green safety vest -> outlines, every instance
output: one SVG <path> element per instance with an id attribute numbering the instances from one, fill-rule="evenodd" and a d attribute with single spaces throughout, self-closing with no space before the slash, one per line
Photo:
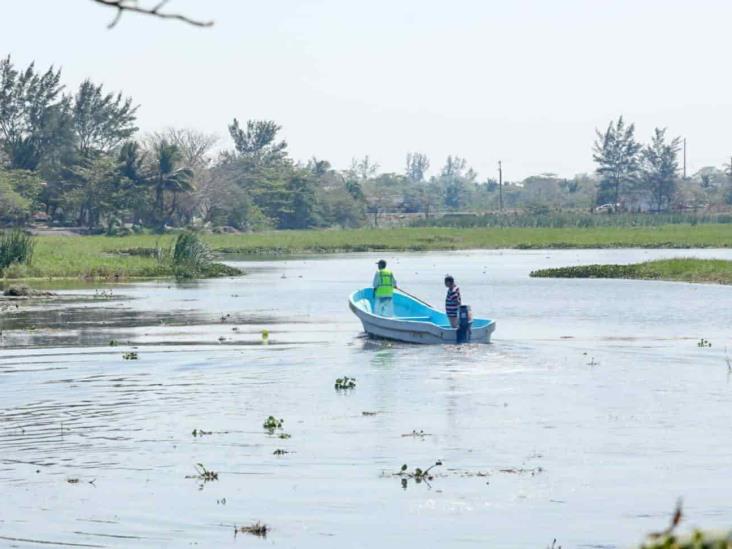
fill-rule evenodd
<path id="1" fill-rule="evenodd" d="M 375 289 L 375 296 L 378 298 L 389 298 L 393 296 L 394 288 L 394 278 L 392 272 L 387 269 L 379 269 L 379 276 L 378 285 Z"/>

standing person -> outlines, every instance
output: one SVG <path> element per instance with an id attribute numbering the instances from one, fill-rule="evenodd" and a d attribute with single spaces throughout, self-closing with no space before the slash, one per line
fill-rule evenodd
<path id="1" fill-rule="evenodd" d="M 458 328 L 458 315 L 461 302 L 461 296 L 459 287 L 455 283 L 454 278 L 449 274 L 445 276 L 444 282 L 447 289 L 446 299 L 445 303 L 446 313 L 452 328 Z"/>
<path id="2" fill-rule="evenodd" d="M 387 263 L 383 259 L 377 262 L 378 270 L 375 274 L 373 279 L 375 314 L 382 316 L 393 316 L 393 293 L 395 288 L 397 288 L 397 282 L 392 272 L 386 268 Z"/>

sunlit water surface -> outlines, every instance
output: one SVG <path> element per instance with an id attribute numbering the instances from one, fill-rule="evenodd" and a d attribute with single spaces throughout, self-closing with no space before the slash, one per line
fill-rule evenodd
<path id="1" fill-rule="evenodd" d="M 687 526 L 723 527 L 731 525 L 732 385 L 724 350 L 732 345 L 732 287 L 644 281 L 530 279 L 527 273 L 536 268 L 586 263 L 624 262 L 683 255 L 732 258 L 731 250 L 493 251 L 386 255 L 402 287 L 438 305 L 443 298 L 442 275 L 453 273 L 474 313 L 498 320 L 493 345 L 425 347 L 368 340 L 346 305 L 348 293 L 371 282 L 376 255 L 357 255 L 236 263 L 249 271 L 248 277 L 181 284 L 158 282 L 104 287 L 113 296 L 87 300 L 94 288 L 66 290 L 64 301 L 8 307 L 0 315 L 0 546 L 161 547 L 467 547 L 545 548 L 556 538 L 564 547 L 629 547 L 649 531 L 664 528 L 677 498 L 683 497 Z M 431 483 L 403 482 L 393 475 L 403 465 L 424 468 L 441 459 Z M 265 539 L 234 533 L 234 528 L 260 520 L 272 528 Z M 269 414 L 283 419 L 287 440 L 266 433 L 261 425 Z M 205 483 L 193 478 L 197 462 L 218 473 L 218 479 Z M 333 381 L 344 374 L 357 378 L 356 389 L 337 393 Z M 700 337 L 712 342 L 711 348 L 697 346 Z M 138 352 L 137 361 L 122 358 L 129 351 Z M 263 329 L 269 330 L 269 344 L 262 344 Z M 193 437 L 194 428 L 212 433 Z"/>

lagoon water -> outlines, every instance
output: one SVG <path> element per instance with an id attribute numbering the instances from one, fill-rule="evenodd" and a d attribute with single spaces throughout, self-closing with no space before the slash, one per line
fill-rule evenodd
<path id="1" fill-rule="evenodd" d="M 0 545 L 12 547 L 299 547 L 444 547 L 545 548 L 555 540 L 564 547 L 631 547 L 650 531 L 664 528 L 678 498 L 684 498 L 685 527 L 729 527 L 732 516 L 732 375 L 728 371 L 725 348 L 732 350 L 732 287 L 644 281 L 530 279 L 531 269 L 587 263 L 629 262 L 669 256 L 732 257 L 732 250 L 552 250 L 385 254 L 402 287 L 438 305 L 444 297 L 440 278 L 449 270 L 476 314 L 498 319 L 493 345 L 423 347 L 367 339 L 346 305 L 348 293 L 370 282 L 377 257 L 373 254 L 237 262 L 250 273 L 242 278 L 185 283 L 151 282 L 102 287 L 113 295 L 89 300 L 101 286 L 61 291 L 68 299 L 46 304 L 23 303 L 0 313 Z M 441 459 L 429 484 L 392 476 L 403 465 L 424 468 Z M 272 528 L 265 539 L 234 532 L 234 528 L 260 520 Z M 283 419 L 288 440 L 266 433 L 261 425 L 269 414 Z M 357 378 L 356 389 L 337 393 L 333 381 L 344 374 Z M 197 462 L 218 473 L 218 480 L 203 482 L 195 478 Z M 262 344 L 261 330 L 269 330 L 269 344 Z M 127 351 L 139 353 L 136 360 L 122 359 Z M 194 428 L 211 433 L 193 437 Z M 713 347 L 697 346 L 702 337 Z"/>

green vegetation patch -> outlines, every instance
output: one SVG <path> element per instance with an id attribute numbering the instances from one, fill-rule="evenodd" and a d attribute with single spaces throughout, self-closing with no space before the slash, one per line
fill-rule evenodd
<path id="1" fill-rule="evenodd" d="M 693 225 L 689 224 L 671 224 L 655 227 L 632 227 L 548 228 L 520 227 L 457 228 L 415 227 L 380 229 L 269 231 L 244 234 L 210 235 L 205 238 L 215 252 L 255 255 L 260 254 L 322 253 L 345 252 L 453 250 L 468 249 L 492 249 L 635 248 L 684 248 L 729 247 L 732 243 L 732 225 L 724 224 Z"/>
<path id="2" fill-rule="evenodd" d="M 216 255 L 226 253 L 249 255 L 281 255 L 311 253 L 485 249 L 628 248 L 728 248 L 732 243 L 732 224 L 687 225 L 672 224 L 655 227 L 558 228 L 453 228 L 417 227 L 383 229 L 265 231 L 254 233 L 197 235 L 197 244 L 186 237 L 187 245 L 181 244 L 178 254 L 179 264 L 174 264 L 176 235 L 133 235 L 122 237 L 94 236 L 35 236 L 31 262 L 16 261 L 2 270 L 2 277 L 8 279 L 53 278 L 118 279 L 143 278 L 236 276 L 240 270 L 213 261 Z M 201 243 L 210 250 L 210 255 L 200 248 Z"/>
<path id="3" fill-rule="evenodd" d="M 713 259 L 680 258 L 676 259 L 666 259 L 626 265 L 610 264 L 604 265 L 598 264 L 537 270 L 530 273 L 530 277 L 553 278 L 611 278 L 657 280 L 705 283 L 732 284 L 732 261 Z"/>
<path id="4" fill-rule="evenodd" d="M 206 242 L 197 235 L 193 241 L 190 236 L 162 235 L 134 235 L 125 237 L 89 236 L 39 236 L 33 238 L 34 243 L 31 262 L 16 260 L 4 268 L 0 267 L 0 278 L 11 279 L 91 279 L 120 280 L 138 278 L 205 278 L 241 275 L 241 270 L 213 261 L 213 252 L 206 252 L 202 246 Z"/>

